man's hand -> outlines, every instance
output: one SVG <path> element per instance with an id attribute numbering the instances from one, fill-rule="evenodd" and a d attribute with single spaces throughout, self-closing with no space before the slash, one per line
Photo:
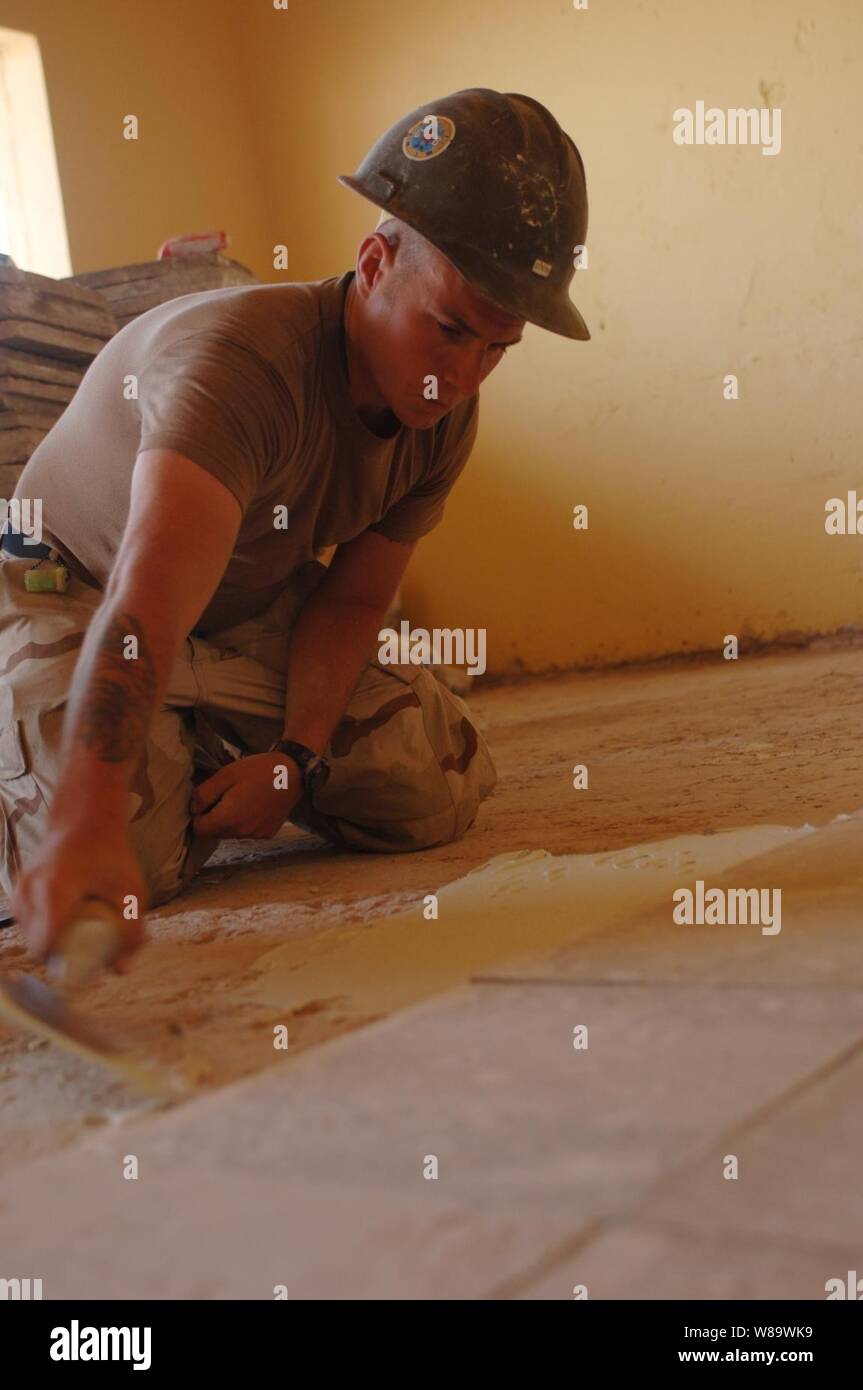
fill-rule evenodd
<path id="1" fill-rule="evenodd" d="M 221 769 L 195 789 L 190 802 L 194 832 L 200 836 L 218 836 L 240 838 L 272 838 L 288 818 L 302 793 L 302 774 L 296 763 L 284 753 L 274 752 L 247 756 Z"/>
<path id="2" fill-rule="evenodd" d="M 131 847 L 125 823 L 118 816 L 113 823 L 100 824 L 97 831 L 91 823 L 50 830 L 37 853 L 17 880 L 11 903 L 13 912 L 25 936 L 30 953 L 37 961 L 44 962 L 56 947 L 77 906 L 87 897 L 98 897 L 109 903 L 123 923 L 126 935 L 126 946 L 112 964 L 122 974 L 127 960 L 143 942 L 143 915 L 149 903 L 146 886 L 140 865 Z M 125 912 L 130 894 L 137 900 L 137 918 L 126 919 Z"/>

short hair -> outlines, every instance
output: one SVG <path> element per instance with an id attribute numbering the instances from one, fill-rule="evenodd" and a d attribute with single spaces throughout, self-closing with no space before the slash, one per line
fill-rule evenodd
<path id="1" fill-rule="evenodd" d="M 396 265 L 400 273 L 413 273 L 435 256 L 435 250 L 431 243 L 414 228 L 400 219 L 384 213 L 376 226 L 375 231 L 385 238 L 394 252 Z"/>

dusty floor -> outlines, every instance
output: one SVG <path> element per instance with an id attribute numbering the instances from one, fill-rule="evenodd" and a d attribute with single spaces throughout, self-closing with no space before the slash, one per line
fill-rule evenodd
<path id="1" fill-rule="evenodd" d="M 468 835 L 458 844 L 416 855 L 344 855 L 293 829 L 282 841 L 227 844 L 185 897 L 151 914 L 149 943 L 127 977 L 106 979 L 86 995 L 86 1015 L 108 1035 L 168 1064 L 181 1063 L 198 1078 L 198 1094 L 297 1057 L 303 1050 L 381 1016 L 353 998 L 349 978 L 337 992 L 305 998 L 292 1009 L 262 1004 L 253 987 L 262 974 L 261 957 L 286 942 L 321 944 L 345 928 L 400 911 L 504 851 L 542 849 L 553 854 L 608 851 L 689 832 L 701 834 L 759 824 L 820 826 L 863 805 L 863 754 L 860 739 L 863 645 L 850 640 L 726 661 L 662 662 L 647 668 L 537 679 L 478 690 L 470 700 L 490 739 L 501 780 Z M 152 1106 L 94 1065 L 0 1026 L 0 1175 L 71 1144 L 101 1127 L 138 1119 Z M 0 969 L 21 968 L 26 958 L 16 928 L 0 932 Z M 470 977 L 457 958 L 430 987 L 432 992 Z M 273 1025 L 290 1023 L 290 1056 L 273 1051 Z M 519 950 L 548 945 L 539 922 L 527 925 Z M 590 791 L 572 790 L 572 767 L 583 762 L 590 770 Z M 500 959 L 513 954 L 514 942 L 501 941 Z"/>

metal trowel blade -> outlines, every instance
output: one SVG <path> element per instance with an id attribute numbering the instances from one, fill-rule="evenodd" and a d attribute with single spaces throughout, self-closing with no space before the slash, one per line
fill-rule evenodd
<path id="1" fill-rule="evenodd" d="M 0 980 L 0 1016 L 12 1024 L 38 1034 L 65 1048 L 108 1067 L 130 1083 L 160 1098 L 176 1098 L 186 1093 L 188 1084 L 175 1073 L 159 1070 L 124 1054 L 92 1028 L 60 999 L 51 988 L 36 978 L 15 972 Z"/>

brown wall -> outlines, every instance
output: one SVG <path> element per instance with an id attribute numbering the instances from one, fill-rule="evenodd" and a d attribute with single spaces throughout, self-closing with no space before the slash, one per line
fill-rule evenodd
<path id="1" fill-rule="evenodd" d="M 415 624 L 487 627 L 489 667 L 494 671 L 616 661 L 720 645 L 726 633 L 767 637 L 863 622 L 862 537 L 826 537 L 825 500 L 863 486 L 860 323 L 861 13 L 856 0 L 829 0 L 817 7 L 794 0 L 728 0 L 720 7 L 596 0 L 582 13 L 564 1 L 440 0 L 431 9 L 383 0 L 291 0 L 288 12 L 260 3 L 107 4 L 22 0 L 0 4 L 0 24 L 32 28 L 42 40 L 75 271 L 148 258 L 171 232 L 225 226 L 234 234 L 233 252 L 263 279 L 273 279 L 272 245 L 289 245 L 291 279 L 319 278 L 349 267 L 376 211 L 336 183 L 336 174 L 352 170 L 378 134 L 404 111 L 460 86 L 483 85 L 533 94 L 549 106 L 584 153 L 590 194 L 589 269 L 576 275 L 573 294 L 594 332 L 591 343 L 573 343 L 532 328 L 483 387 L 479 442 L 439 529 L 418 548 L 404 591 Z M 700 99 L 718 107 L 781 106 L 782 152 L 770 158 L 754 147 L 676 147 L 671 113 Z M 120 139 L 120 119 L 131 110 L 141 115 L 143 139 L 135 146 Z M 580 501 L 590 506 L 590 531 L 573 532 L 570 511 Z M 731 371 L 739 376 L 741 400 L 722 400 L 722 378 Z"/>

